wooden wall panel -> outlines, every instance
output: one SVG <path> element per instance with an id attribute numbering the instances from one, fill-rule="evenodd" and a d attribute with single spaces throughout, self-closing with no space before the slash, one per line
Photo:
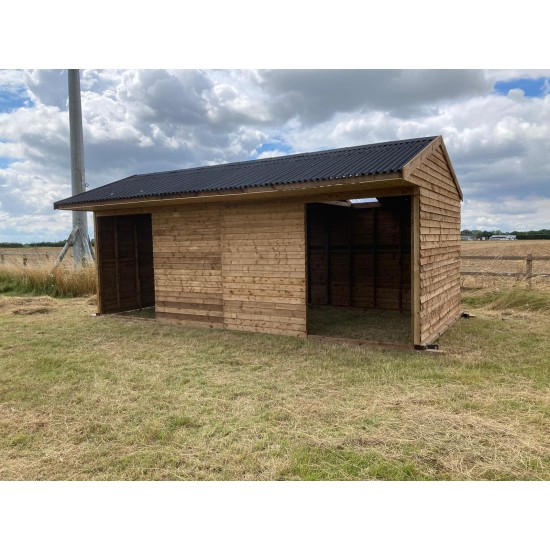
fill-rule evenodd
<path id="1" fill-rule="evenodd" d="M 190 205 L 167 209 L 153 213 L 153 232 L 156 308 L 156 318 L 178 324 L 223 328 L 223 308 L 221 258 L 221 205 Z"/>
<path id="2" fill-rule="evenodd" d="M 309 302 L 314 305 L 325 305 L 406 311 L 410 311 L 410 199 L 406 197 L 382 199 L 379 208 L 357 208 L 323 204 L 312 204 L 308 206 Z"/>
<path id="3" fill-rule="evenodd" d="M 266 203 L 245 205 L 238 203 L 228 205 L 216 204 L 181 206 L 152 214 L 155 255 L 156 318 L 180 324 L 225 328 L 248 331 L 304 336 L 306 323 L 305 290 L 305 244 L 303 204 Z"/>
<path id="4" fill-rule="evenodd" d="M 415 344 L 424 344 L 433 341 L 451 324 L 460 316 L 460 231 L 461 199 L 440 146 L 417 168 L 409 178 L 411 182 L 419 186 L 419 269 L 419 335 Z"/>
<path id="5" fill-rule="evenodd" d="M 306 336 L 306 267 L 304 207 L 302 203 L 271 202 L 252 204 L 226 204 L 222 218 L 222 255 L 224 326 L 230 329 L 299 336 Z"/>

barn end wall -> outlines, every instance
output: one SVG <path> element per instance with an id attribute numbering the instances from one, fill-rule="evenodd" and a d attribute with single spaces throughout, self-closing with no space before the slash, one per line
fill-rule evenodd
<path id="1" fill-rule="evenodd" d="M 216 203 L 168 208 L 152 213 L 156 303 L 156 314 L 158 319 L 174 323 L 299 336 L 306 336 L 306 305 L 305 301 L 306 265 L 304 208 L 302 203 L 271 202 L 248 204 L 240 203 L 222 204 Z"/>
<path id="2" fill-rule="evenodd" d="M 407 179 L 418 186 L 418 209 L 417 214 L 419 230 L 418 242 L 419 256 L 417 299 L 419 312 L 419 323 L 418 332 L 415 336 L 415 344 L 425 344 L 434 340 L 460 316 L 460 231 L 461 199 L 442 149 L 438 146 Z"/>
<path id="3" fill-rule="evenodd" d="M 411 299 L 411 264 L 410 253 L 411 207 L 410 196 L 381 199 L 375 207 L 345 207 L 340 205 L 317 203 L 309 204 L 307 209 L 308 261 L 308 300 L 310 304 L 401 311 L 410 311 Z"/>

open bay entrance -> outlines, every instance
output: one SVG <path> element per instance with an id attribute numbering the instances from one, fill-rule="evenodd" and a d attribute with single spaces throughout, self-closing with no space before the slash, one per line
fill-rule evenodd
<path id="1" fill-rule="evenodd" d="M 110 313 L 151 308 L 155 305 L 152 230 L 151 214 L 141 214 L 137 215 L 96 216 L 96 232 L 98 256 L 99 296 L 99 313 Z"/>
<path id="2" fill-rule="evenodd" d="M 307 204 L 308 334 L 312 334 L 390 342 L 411 343 L 411 201 L 409 196 L 383 198 L 373 201 L 337 201 L 330 203 Z"/>

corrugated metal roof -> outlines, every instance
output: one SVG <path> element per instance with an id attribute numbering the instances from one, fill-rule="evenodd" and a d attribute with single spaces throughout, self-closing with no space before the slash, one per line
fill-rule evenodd
<path id="1" fill-rule="evenodd" d="M 437 137 L 433 136 L 413 139 L 372 144 L 264 159 L 137 175 L 126 178 L 56 202 L 54 208 L 74 205 L 130 199 L 153 197 L 157 198 L 199 192 L 210 192 L 315 181 L 398 172 L 423 149 Z"/>

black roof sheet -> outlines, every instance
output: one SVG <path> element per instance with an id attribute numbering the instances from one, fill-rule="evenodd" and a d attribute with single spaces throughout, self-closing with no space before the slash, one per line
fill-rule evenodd
<path id="1" fill-rule="evenodd" d="M 372 144 L 271 158 L 184 169 L 180 170 L 134 175 L 71 197 L 55 202 L 54 208 L 74 205 L 130 199 L 152 197 L 156 198 L 200 192 L 210 192 L 333 179 L 389 173 L 400 171 L 408 162 L 438 136 L 410 139 Z"/>

